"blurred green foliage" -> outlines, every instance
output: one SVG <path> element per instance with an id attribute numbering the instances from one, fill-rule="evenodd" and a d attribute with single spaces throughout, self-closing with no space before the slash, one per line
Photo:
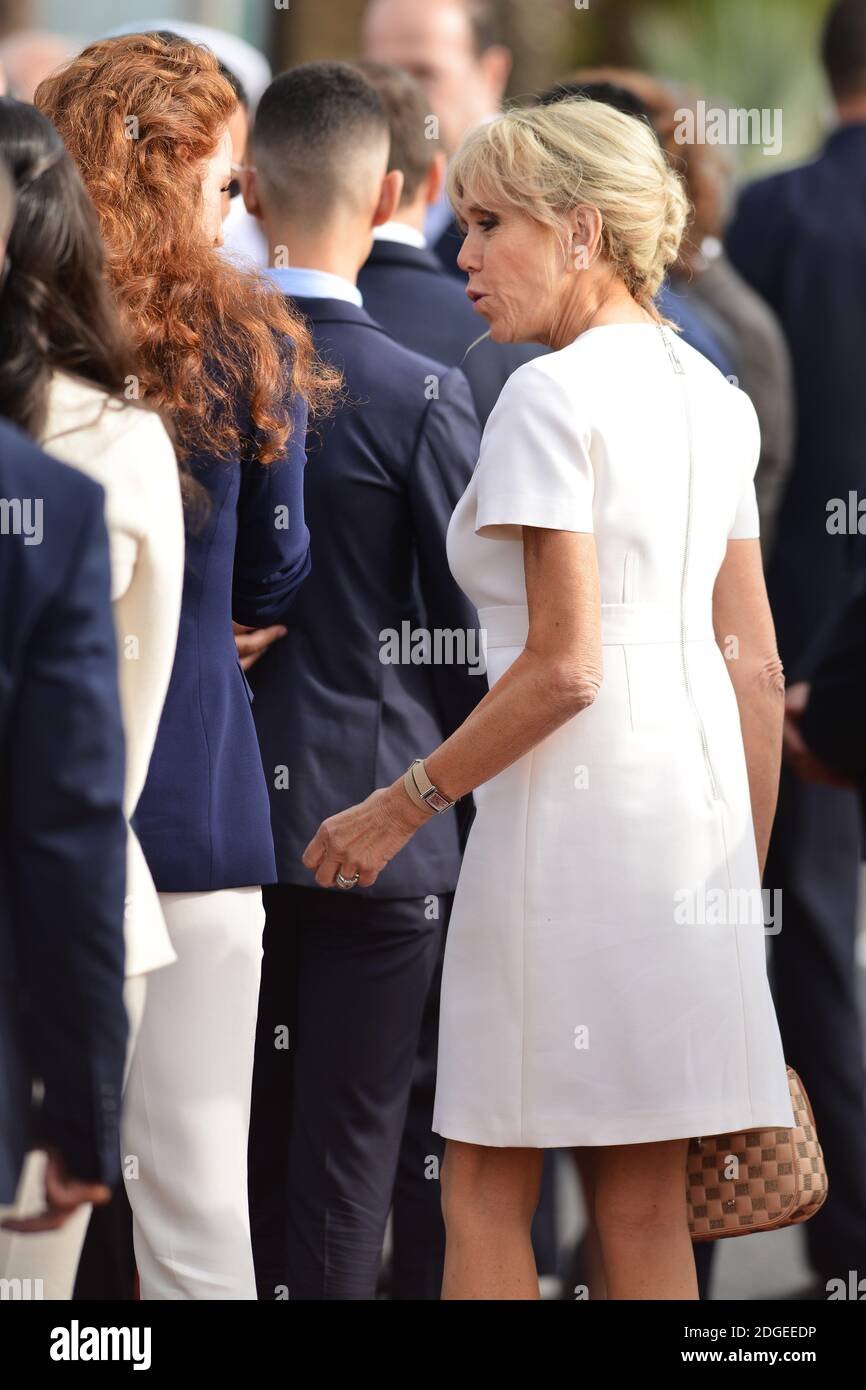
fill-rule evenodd
<path id="1" fill-rule="evenodd" d="M 569 29 L 574 38 L 573 64 L 613 62 L 636 67 L 687 86 L 692 94 L 717 107 L 781 108 L 783 115 L 783 146 L 778 157 L 766 158 L 759 147 L 747 146 L 735 151 L 741 175 L 766 174 L 801 160 L 819 145 L 831 119 L 830 99 L 819 61 L 820 33 L 831 0 L 590 0 L 586 10 L 576 10 Z"/>

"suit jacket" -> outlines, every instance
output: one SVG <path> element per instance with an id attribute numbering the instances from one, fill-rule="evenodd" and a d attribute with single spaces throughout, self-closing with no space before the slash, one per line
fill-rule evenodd
<path id="1" fill-rule="evenodd" d="M 405 350 L 355 304 L 325 298 L 298 298 L 295 305 L 309 320 L 317 351 L 343 370 L 348 402 L 309 435 L 304 502 L 312 540 L 313 569 L 286 620 L 289 631 L 251 670 L 255 717 L 268 779 L 280 882 L 313 886 L 312 874 L 301 863 L 302 853 L 323 819 L 356 803 L 403 773 L 413 757 L 426 755 L 461 724 L 487 690 L 485 674 L 470 674 L 469 665 L 445 661 L 387 660 L 408 652 L 388 649 L 389 631 L 399 645 L 421 627 L 477 634 L 477 614 L 449 573 L 444 537 L 454 507 L 469 481 L 478 454 L 479 428 L 463 373 Z M 431 818 L 369 888 L 352 891 L 382 897 L 404 897 L 451 891 L 460 869 L 458 819 L 451 811 Z"/>
<path id="2" fill-rule="evenodd" d="M 776 311 L 788 339 L 793 359 L 796 405 L 795 457 L 779 513 L 776 539 L 768 569 L 768 586 L 782 656 L 790 678 L 797 678 L 807 646 L 828 615 L 842 610 L 861 564 L 862 537 L 827 533 L 827 502 L 866 489 L 866 353 L 862 350 L 866 333 L 866 124 L 844 126 L 831 136 L 820 156 L 805 166 L 785 171 L 745 188 L 727 235 L 727 251 L 736 268 Z"/>
<path id="3" fill-rule="evenodd" d="M 119 1119 L 127 1024 L 122 994 L 126 827 L 123 813 L 124 749 L 117 681 L 117 657 L 110 601 L 109 557 L 101 487 L 47 456 L 8 423 L 0 421 L 0 500 L 42 502 L 41 542 L 31 544 L 11 527 L 4 507 L 0 529 L 0 1204 L 13 1202 L 23 1157 L 29 1146 L 56 1145 L 75 1178 L 113 1183 L 119 1173 Z M 38 1114 L 30 1114 L 35 1081 L 45 1088 Z"/>
<path id="4" fill-rule="evenodd" d="M 276 876 L 267 792 L 251 708 L 251 689 L 237 657 L 231 621 L 262 627 L 281 621 L 310 568 L 309 534 L 304 521 L 303 481 L 306 405 L 298 399 L 293 408 L 294 427 L 285 456 L 265 467 L 253 458 L 222 461 L 200 455 L 191 461 L 192 472 L 206 490 L 208 505 L 204 517 L 194 510 L 187 519 L 185 576 L 176 657 L 145 787 L 133 823 L 159 891 L 207 891 L 271 883 Z"/>
<path id="5" fill-rule="evenodd" d="M 541 345 L 497 343 L 488 338 L 476 342 L 487 330 L 484 321 L 475 313 L 465 292 L 465 276 L 448 275 L 432 251 L 382 239 L 374 241 L 370 255 L 357 278 L 367 312 L 404 346 L 447 365 L 459 366 L 469 381 L 482 429 L 507 378 L 518 366 L 549 351 Z"/>
<path id="6" fill-rule="evenodd" d="M 778 319 L 768 305 L 748 284 L 722 252 L 690 283 L 689 292 L 702 307 L 710 306 L 721 318 L 734 338 L 735 346 L 732 355 L 737 360 L 739 384 L 751 398 L 758 416 L 761 433 L 761 450 L 755 481 L 760 520 L 762 550 L 767 558 L 771 552 L 778 512 L 792 463 L 794 421 L 793 377 L 790 353 Z"/>
<path id="7" fill-rule="evenodd" d="M 810 697 L 801 725 L 804 739 L 823 760 L 840 771 L 858 779 L 866 794 L 866 624 L 866 574 L 863 574 L 840 618 L 830 626 L 820 650 L 813 649 L 814 668 L 811 673 Z"/>
<path id="8" fill-rule="evenodd" d="M 452 217 L 451 221 L 432 246 L 433 253 L 447 272 L 465 282 L 465 274 L 457 264 L 457 260 L 464 238 L 455 218 Z"/>

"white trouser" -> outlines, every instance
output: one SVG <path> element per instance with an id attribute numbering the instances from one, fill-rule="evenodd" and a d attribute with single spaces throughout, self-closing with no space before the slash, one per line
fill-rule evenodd
<path id="1" fill-rule="evenodd" d="M 162 893 L 160 899 L 177 961 L 150 976 L 147 1006 L 127 1084 L 122 1125 L 123 1173 L 134 1220 L 134 1246 L 143 1300 L 251 1300 L 256 1298 L 247 1194 L 247 1147 L 264 918 L 261 890 L 253 887 L 201 893 Z"/>
<path id="2" fill-rule="evenodd" d="M 30 1291 L 28 1296 L 65 1301 L 71 1300 L 78 1265 L 93 1206 L 88 1203 L 80 1206 L 58 1230 L 31 1234 L 22 1234 L 0 1230 L 0 1277 L 32 1282 L 21 1285 Z M 14 1208 L 0 1208 L 0 1217 L 15 1215 L 21 1217 L 41 1212 L 45 1205 L 45 1175 L 46 1153 L 35 1149 L 27 1155 L 18 1188 Z M 142 974 L 128 978 L 124 985 L 124 999 L 129 1021 L 125 1072 L 128 1077 L 145 1008 L 149 975 Z"/>

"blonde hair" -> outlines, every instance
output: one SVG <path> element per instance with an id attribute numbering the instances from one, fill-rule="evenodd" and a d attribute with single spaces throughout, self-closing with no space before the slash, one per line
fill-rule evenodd
<path id="1" fill-rule="evenodd" d="M 644 122 L 590 98 L 573 97 L 546 106 L 515 107 L 469 132 L 450 163 L 446 190 L 455 210 L 469 201 L 480 207 L 510 206 L 555 229 L 567 251 L 564 216 L 582 203 L 596 207 L 602 219 L 601 251 L 638 303 L 659 318 L 653 302 L 668 267 L 675 261 L 690 210 L 681 178 L 671 169 L 652 129 Z"/>

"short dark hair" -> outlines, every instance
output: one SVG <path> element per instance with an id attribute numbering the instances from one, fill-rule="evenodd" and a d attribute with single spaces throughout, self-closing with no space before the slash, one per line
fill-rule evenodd
<path id="1" fill-rule="evenodd" d="M 391 142 L 388 169 L 401 171 L 405 177 L 401 205 L 413 200 L 430 169 L 434 152 L 440 142 L 427 132 L 430 115 L 429 102 L 420 83 L 404 69 L 388 64 L 361 59 L 355 65 L 378 93 L 383 103 L 389 125 Z"/>
<path id="2" fill-rule="evenodd" d="M 825 21 L 822 40 L 822 60 L 835 96 L 844 97 L 866 94 L 866 0 L 840 0 L 831 9 Z"/>
<path id="3" fill-rule="evenodd" d="M 277 76 L 265 91 L 257 108 L 252 135 L 255 163 L 261 180 L 277 208 L 286 211 L 302 200 L 313 223 L 327 217 L 353 190 L 352 176 L 359 147 L 379 140 L 387 145 L 389 138 L 388 120 L 381 97 L 353 64 L 324 61 L 299 65 Z"/>

